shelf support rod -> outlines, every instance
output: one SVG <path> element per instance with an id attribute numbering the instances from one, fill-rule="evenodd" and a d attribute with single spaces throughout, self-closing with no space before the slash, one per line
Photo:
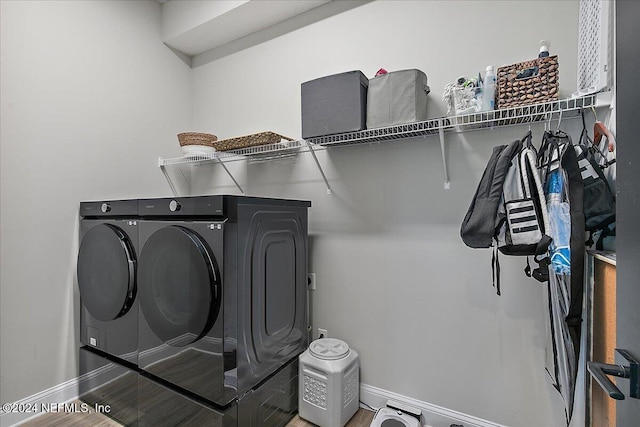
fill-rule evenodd
<path id="1" fill-rule="evenodd" d="M 225 171 L 233 181 L 242 194 L 244 195 L 245 193 L 244 191 L 232 174 L 226 166 L 220 157 L 216 157 L 217 162 L 223 167 Z"/>
<path id="2" fill-rule="evenodd" d="M 315 151 L 313 147 L 310 143 L 305 140 L 304 140 L 311 153 L 316 164 L 319 170 L 326 185 L 327 189 L 327 194 L 330 195 L 332 194 L 332 190 L 328 182 L 328 180 L 324 172 L 316 155 Z"/>
<path id="3" fill-rule="evenodd" d="M 174 196 L 178 197 L 178 194 L 168 173 L 163 162 L 162 158 L 160 158 L 159 157 L 158 164 L 166 179 L 172 191 Z"/>
<path id="4" fill-rule="evenodd" d="M 445 147 L 444 126 L 444 119 L 440 118 L 438 121 L 439 123 L 438 127 L 440 143 L 442 159 L 443 163 L 444 179 L 444 189 L 449 191 L 450 187 L 449 175 L 447 167 Z"/>

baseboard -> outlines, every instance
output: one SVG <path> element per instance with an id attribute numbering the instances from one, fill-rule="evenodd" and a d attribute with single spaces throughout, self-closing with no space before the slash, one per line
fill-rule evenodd
<path id="1" fill-rule="evenodd" d="M 505 426 L 460 412 L 435 405 L 391 392 L 365 384 L 360 384 L 360 401 L 368 406 L 375 408 L 385 407 L 388 400 L 393 400 L 420 409 L 423 417 L 422 421 L 425 426 L 434 427 L 448 427 L 452 424 L 459 424 L 465 427 L 505 427 Z"/>
<path id="2" fill-rule="evenodd" d="M 80 388 L 83 383 L 91 381 L 95 379 L 100 382 L 106 382 L 113 375 L 109 372 L 114 369 L 114 365 L 109 365 L 100 368 L 30 396 L 10 404 L 15 411 L 5 412 L 4 409 L 0 409 L 0 426 L 5 427 L 14 426 L 40 415 L 44 412 L 51 410 L 51 405 L 63 404 L 74 400 L 78 398 Z"/>

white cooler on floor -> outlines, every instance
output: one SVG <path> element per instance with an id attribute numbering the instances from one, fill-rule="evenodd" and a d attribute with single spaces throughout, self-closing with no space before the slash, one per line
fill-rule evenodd
<path id="1" fill-rule="evenodd" d="M 343 427 L 359 408 L 359 357 L 356 351 L 350 348 L 344 341 L 330 338 L 324 338 L 312 342 L 308 349 L 299 358 L 299 416 L 304 419 L 321 427 Z"/>

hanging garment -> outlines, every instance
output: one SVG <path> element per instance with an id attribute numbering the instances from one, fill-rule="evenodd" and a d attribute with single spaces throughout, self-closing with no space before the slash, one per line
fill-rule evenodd
<path id="1" fill-rule="evenodd" d="M 559 274 L 551 263 L 549 267 L 549 281 L 546 294 L 547 304 L 549 308 L 546 350 L 547 371 L 550 375 L 555 388 L 559 391 L 564 401 L 566 421 L 568 425 L 572 417 L 580 344 L 582 305 L 583 296 L 585 223 L 583 205 L 583 184 L 575 150 L 569 136 L 562 131 L 548 131 L 544 134 L 539 156 L 539 166 L 545 181 L 545 188 L 549 189 L 549 178 L 555 169 L 561 171 L 566 176 L 560 202 L 569 204 L 570 225 L 569 254 L 570 265 L 569 274 Z"/>
<path id="2" fill-rule="evenodd" d="M 569 276 L 556 274 L 550 271 L 549 280 L 545 289 L 545 301 L 549 312 L 546 318 L 546 360 L 545 367 L 553 386 L 561 395 L 564 401 L 565 417 L 568 426 L 572 416 L 574 400 L 574 395 L 577 372 L 578 355 L 572 339 L 568 324 L 565 320 L 569 314 L 570 298 L 570 283 Z"/>

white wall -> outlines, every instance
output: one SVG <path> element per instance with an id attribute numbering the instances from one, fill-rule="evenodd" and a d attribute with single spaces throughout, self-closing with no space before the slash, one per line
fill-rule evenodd
<path id="1" fill-rule="evenodd" d="M 314 202 L 310 214 L 310 271 L 317 273 L 318 290 L 313 294 L 313 326 L 328 329 L 330 336 L 343 338 L 361 354 L 361 382 L 400 394 L 510 426 L 564 426 L 559 397 L 546 380 L 544 368 L 544 311 L 542 285 L 523 275 L 524 260 L 502 257 L 503 297 L 496 296 L 491 286 L 490 252 L 465 248 L 459 237 L 459 227 L 493 146 L 521 137 L 527 129 L 521 127 L 447 135 L 451 190 L 445 191 L 437 136 L 393 143 L 329 149 L 318 154 L 335 194 L 329 195 L 310 155 L 266 163 L 232 164 L 247 194 L 306 198 Z M 540 39 L 552 40 L 551 54 L 559 54 L 561 94 L 565 97 L 575 90 L 578 2 L 502 1 L 374 1 L 194 69 L 194 129 L 212 132 L 223 138 L 270 129 L 292 137 L 300 137 L 300 83 L 321 76 L 360 68 L 370 78 L 380 66 L 390 70 L 418 67 L 427 73 L 432 90 L 429 107 L 432 118 L 445 114 L 441 98 L 444 85 L 462 75 L 473 75 L 490 64 L 503 65 L 536 57 Z M 194 193 L 237 191 L 219 167 L 200 167 L 195 171 Z M 542 125 L 533 128 L 537 141 L 541 137 Z M 575 122 L 567 127 L 575 132 Z"/>
<path id="2" fill-rule="evenodd" d="M 161 43 L 161 7 L 156 1 L 1 1 L 0 5 L 1 27 L 1 174 L 0 377 L 2 402 L 15 401 L 77 376 L 78 320 L 78 298 L 75 272 L 79 202 L 84 200 L 168 195 L 169 189 L 157 165 L 157 156 L 177 150 L 175 134 L 189 128 L 191 113 L 190 69 Z"/>

